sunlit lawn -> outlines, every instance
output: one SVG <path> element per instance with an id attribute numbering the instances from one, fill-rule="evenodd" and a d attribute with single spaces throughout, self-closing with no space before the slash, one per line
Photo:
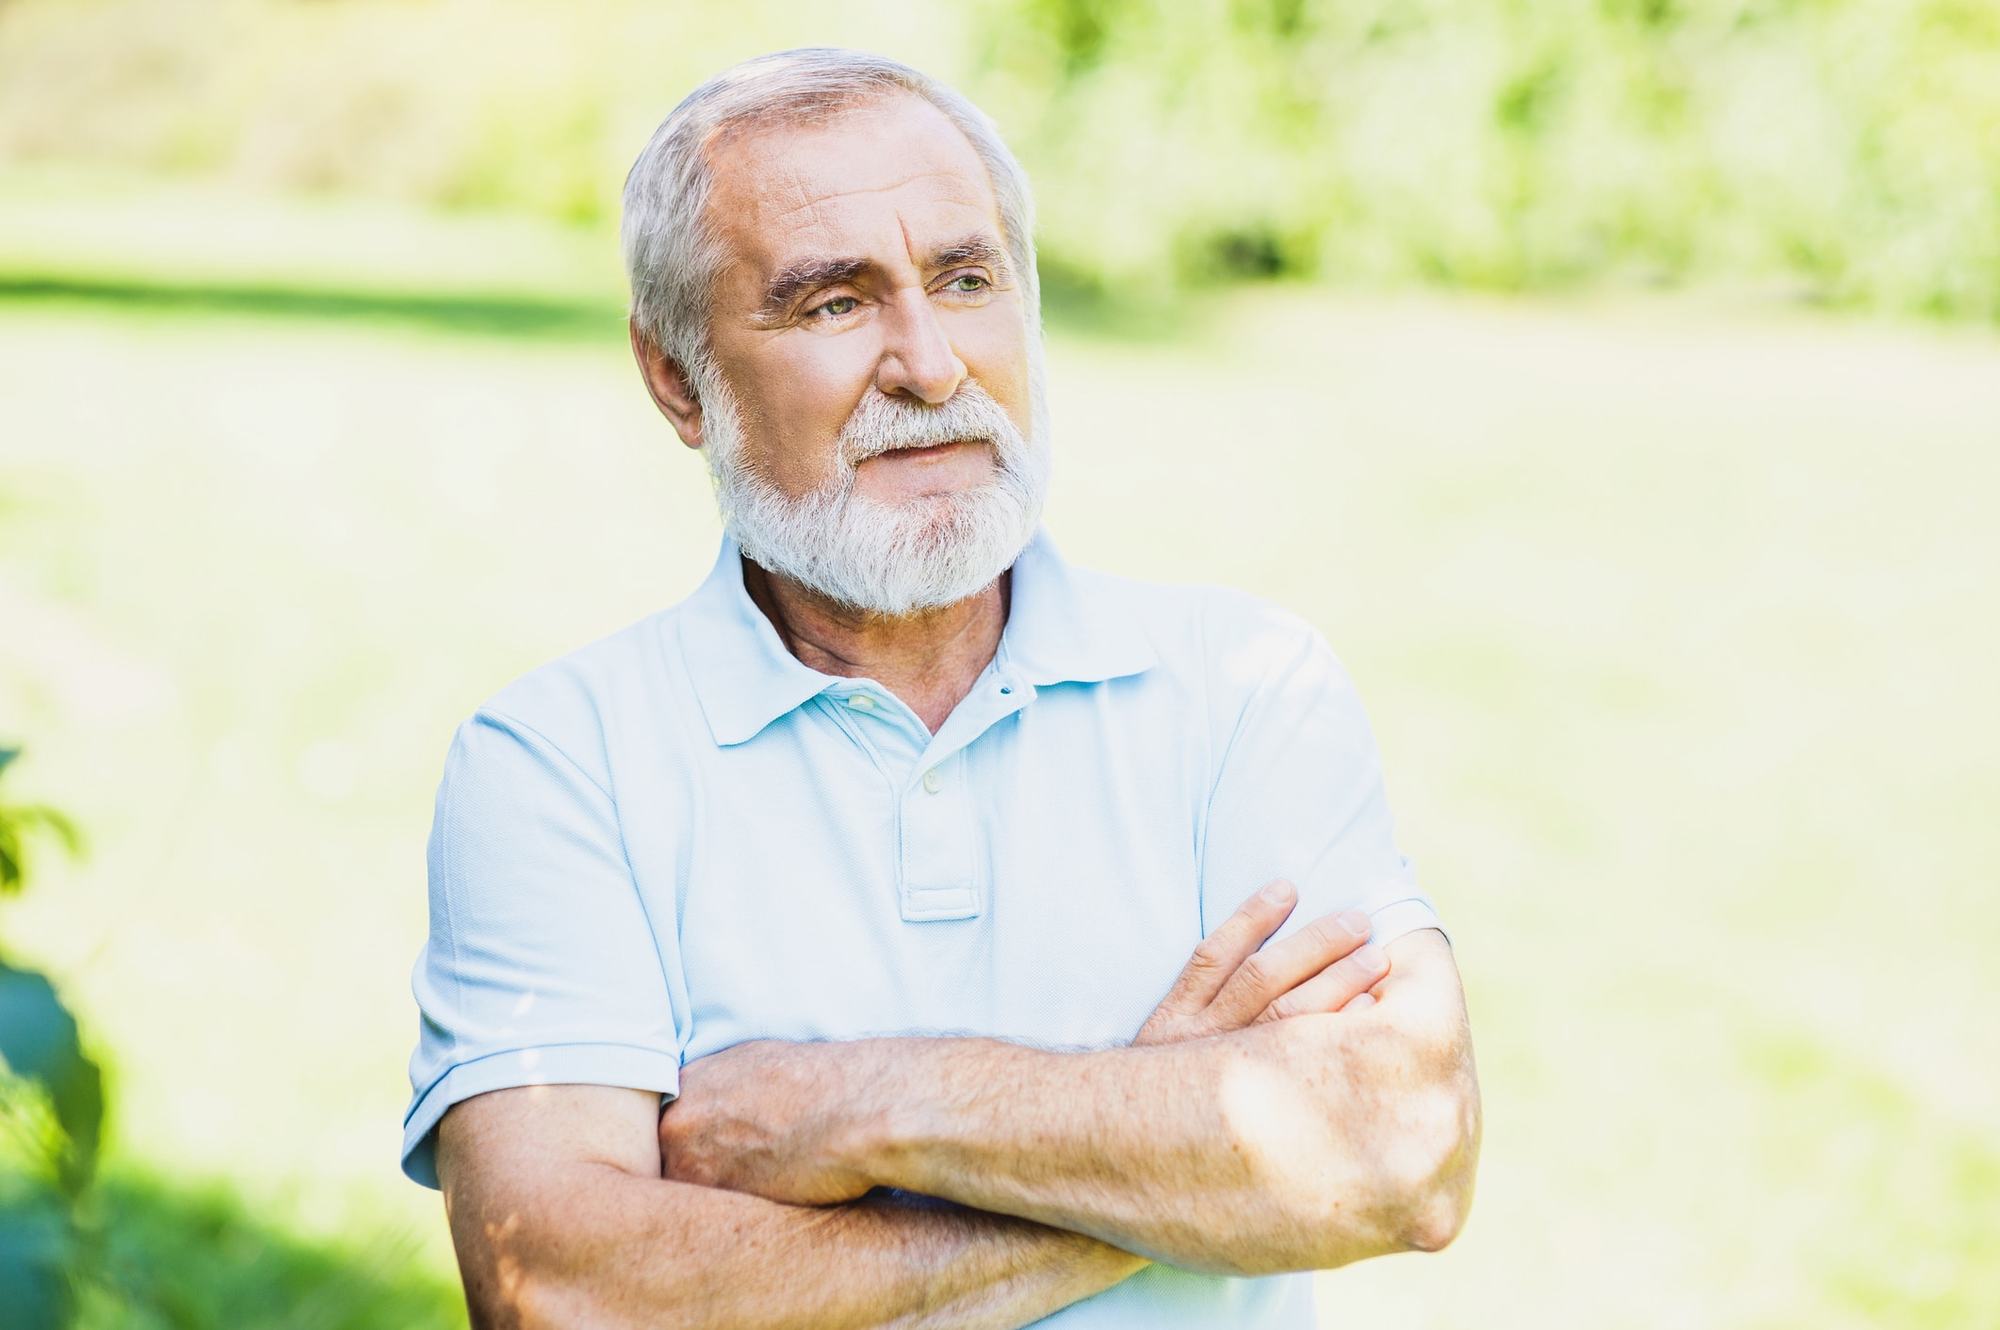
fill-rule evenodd
<path id="1" fill-rule="evenodd" d="M 1060 452 L 1051 527 L 1072 557 L 1140 575 L 1242 584 L 1309 614 L 1346 658 L 1375 714 L 1407 845 L 1454 926 L 1480 1050 L 1488 1126 L 1478 1207 L 1462 1241 L 1442 1257 L 1389 1259 L 1322 1278 L 1328 1326 L 1989 1326 L 2000 1322 L 2000 985 L 1986 965 L 2000 947 L 2000 710 L 1993 697 L 2000 338 L 1643 302 L 1585 306 L 1346 301 L 1315 292 L 1268 292 L 1197 309 L 1125 341 L 1059 324 L 1053 350 Z M 115 1072 L 115 1171 L 231 1184 L 262 1219 L 336 1252 L 352 1271 L 452 1273 L 439 1203 L 395 1171 L 414 1015 L 406 979 L 424 928 L 422 841 L 452 725 L 514 674 L 678 598 L 705 573 L 716 533 L 703 475 L 643 399 L 616 322 L 586 302 L 558 316 L 429 317 L 423 305 L 159 295 L 134 277 L 126 288 L 50 287 L 0 303 L 0 735 L 27 743 L 19 785 L 72 811 L 94 848 L 0 915 L 0 937 L 64 977 Z"/>

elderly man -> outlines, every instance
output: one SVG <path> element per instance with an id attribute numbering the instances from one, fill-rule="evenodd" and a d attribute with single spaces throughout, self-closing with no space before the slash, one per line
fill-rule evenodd
<path id="1" fill-rule="evenodd" d="M 716 478 L 727 534 L 708 580 L 686 601 L 515 681 L 458 728 L 439 793 L 430 856 L 432 930 L 414 977 L 423 1019 L 404 1145 L 407 1173 L 443 1190 L 475 1323 L 498 1326 L 1311 1326 L 1311 1270 L 1452 1239 L 1468 1204 L 1480 1120 L 1461 990 L 1438 920 L 1394 846 L 1374 743 L 1351 686 L 1321 639 L 1300 621 L 1242 594 L 1137 583 L 1068 566 L 1038 524 L 1050 461 L 1030 201 L 1024 177 L 985 116 L 916 70 L 855 52 L 810 49 L 749 61 L 697 89 L 662 125 L 628 178 L 624 239 L 634 296 L 630 339 L 653 400 Z"/>

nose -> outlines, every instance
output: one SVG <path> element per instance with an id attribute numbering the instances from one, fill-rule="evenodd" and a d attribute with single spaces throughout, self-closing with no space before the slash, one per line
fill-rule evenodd
<path id="1" fill-rule="evenodd" d="M 903 393 L 935 406 L 949 399 L 966 376 L 966 367 L 956 354 L 932 304 L 925 292 L 912 290 L 891 305 L 885 320 L 885 343 L 878 367 L 876 387 L 887 394 Z"/>

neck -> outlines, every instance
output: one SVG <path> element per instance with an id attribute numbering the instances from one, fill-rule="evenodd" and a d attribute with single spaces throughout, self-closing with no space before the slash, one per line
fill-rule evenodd
<path id="1" fill-rule="evenodd" d="M 948 605 L 900 616 L 859 612 L 830 600 L 784 576 L 743 559 L 744 587 L 796 659 L 826 674 L 875 679 L 911 708 L 933 734 L 967 693 L 996 652 L 1007 615 L 1011 573 L 1006 572 L 975 595 Z"/>

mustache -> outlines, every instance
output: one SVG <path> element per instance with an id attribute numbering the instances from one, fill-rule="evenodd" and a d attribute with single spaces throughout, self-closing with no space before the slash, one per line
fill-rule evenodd
<path id="1" fill-rule="evenodd" d="M 840 454 L 850 466 L 887 452 L 957 442 L 986 442 L 1006 452 L 1018 436 L 1018 429 L 995 399 L 976 383 L 968 380 L 946 402 L 934 406 L 870 391 L 857 406 L 839 435 Z"/>

